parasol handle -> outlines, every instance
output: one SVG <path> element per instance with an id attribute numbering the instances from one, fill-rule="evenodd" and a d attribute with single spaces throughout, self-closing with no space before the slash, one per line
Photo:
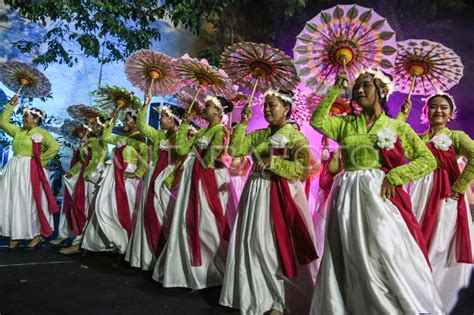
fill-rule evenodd
<path id="1" fill-rule="evenodd" d="M 188 114 L 190 114 L 194 105 L 196 101 L 200 91 L 202 87 L 201 85 L 200 85 L 197 90 L 194 96 L 191 104 L 188 109 Z"/>
<path id="2" fill-rule="evenodd" d="M 19 89 L 18 90 L 15 95 L 18 96 L 22 90 L 25 85 L 23 84 L 21 84 Z"/>
<path id="3" fill-rule="evenodd" d="M 343 65 L 343 69 L 346 74 L 347 72 L 347 60 L 345 56 L 341 57 L 341 58 Z M 346 89 L 348 88 L 348 82 L 344 80 L 342 83 L 343 88 Z"/>
<path id="4" fill-rule="evenodd" d="M 152 76 L 150 85 L 149 89 L 151 90 L 155 81 L 155 77 L 154 79 Z"/>
<path id="5" fill-rule="evenodd" d="M 407 97 L 407 99 L 410 99 L 415 86 L 416 80 L 417 75 L 415 74 L 414 73 L 411 77 L 411 82 L 409 90 Z M 408 114 L 407 110 L 405 107 L 402 111 L 404 115 Z"/>
<path id="6" fill-rule="evenodd" d="M 250 107 L 251 104 L 253 100 L 255 92 L 259 82 L 259 78 L 256 78 L 255 82 L 254 83 L 252 91 L 247 104 L 246 103 L 245 107 Z"/>

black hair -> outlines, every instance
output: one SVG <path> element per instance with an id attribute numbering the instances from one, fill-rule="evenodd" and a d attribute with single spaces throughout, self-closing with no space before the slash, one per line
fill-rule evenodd
<path id="1" fill-rule="evenodd" d="M 125 117 L 128 115 L 133 118 L 135 122 L 137 121 L 137 117 L 136 113 L 134 116 L 132 111 L 126 111 L 125 113 Z"/>
<path id="2" fill-rule="evenodd" d="M 217 96 L 217 98 L 220 102 L 222 106 L 222 109 L 224 114 L 232 112 L 234 108 L 234 104 L 225 98 L 220 96 Z"/>
<path id="3" fill-rule="evenodd" d="M 38 119 L 38 124 L 36 125 L 40 126 L 43 122 L 43 118 L 42 118 L 37 114 L 32 111 L 36 111 L 41 112 L 45 120 L 47 117 L 47 116 L 45 112 L 37 108 L 33 107 L 28 109 L 31 111 L 29 112 L 28 112 L 34 119 Z"/>

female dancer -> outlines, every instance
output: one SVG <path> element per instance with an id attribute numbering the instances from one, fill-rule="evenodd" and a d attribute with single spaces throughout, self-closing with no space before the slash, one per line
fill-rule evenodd
<path id="1" fill-rule="evenodd" d="M 411 197 L 414 211 L 428 246 L 429 255 L 434 277 L 442 299 L 445 312 L 449 312 L 454 306 L 460 289 L 468 285 L 472 269 L 473 257 L 472 242 L 474 241 L 472 230 L 472 220 L 465 194 L 474 178 L 474 143 L 470 137 L 462 131 L 447 129 L 446 124 L 455 114 L 456 109 L 454 100 L 448 94 L 440 93 L 429 97 L 423 111 L 430 124 L 429 130 L 420 136 L 437 159 L 438 167 L 434 172 L 414 182 L 411 188 Z M 467 157 L 466 167 L 461 173 L 456 159 L 461 156 Z"/>
<path id="2" fill-rule="evenodd" d="M 183 171 L 180 183 L 166 249 L 164 265 L 157 263 L 154 270 L 153 279 L 162 282 L 164 287 L 183 287 L 197 289 L 221 285 L 224 271 L 231 226 L 230 219 L 235 212 L 234 198 L 231 193 L 229 173 L 220 158 L 225 151 L 228 134 L 227 128 L 221 122 L 224 114 L 232 111 L 233 105 L 223 97 L 206 97 L 205 107 L 202 112 L 202 117 L 210 123 L 207 128 L 200 129 L 192 138 L 188 139 L 189 124 L 186 122 L 180 125 L 176 136 L 177 154 L 182 155 L 189 154 L 183 165 Z M 188 120 L 187 113 L 183 119 Z"/>
<path id="3" fill-rule="evenodd" d="M 247 124 L 252 113 L 248 107 L 243 110 L 241 123 L 235 128 L 230 149 L 231 154 L 235 156 L 245 156 L 252 152 L 254 163 L 254 172 L 249 176 L 240 199 L 237 219 L 231 239 L 223 287 L 220 299 L 222 305 L 240 309 L 244 314 L 261 314 L 271 310 L 280 315 L 286 309 L 295 314 L 308 314 L 316 272 L 313 262 L 317 259 L 310 213 L 304 189 L 301 181 L 306 179 L 309 174 L 310 153 L 307 140 L 302 133 L 287 123 L 293 104 L 292 96 L 287 92 L 270 90 L 265 93 L 264 116 L 269 125 L 266 129 L 258 130 L 246 135 Z"/>
<path id="4" fill-rule="evenodd" d="M 342 314 L 347 313 L 364 314 L 427 313 L 441 313 L 441 303 L 427 259 L 427 253 L 421 232 L 411 210 L 410 200 L 402 185 L 432 172 L 437 165 L 434 157 L 410 127 L 402 121 L 388 118 L 384 112 L 392 81 L 383 72 L 367 69 L 358 76 L 352 91 L 352 97 L 362 109 L 361 115 L 329 116 L 330 107 L 347 81 L 347 74 L 343 73 L 339 76 L 335 86 L 329 91 L 313 114 L 310 123 L 313 127 L 340 144 L 344 170 L 335 180 L 328 204 L 325 248 L 314 292 L 311 314 Z M 411 161 L 405 165 L 405 159 Z"/>
<path id="5" fill-rule="evenodd" d="M 148 166 L 148 147 L 136 128 L 137 115 L 132 109 L 125 113 L 124 128 L 125 136 L 112 135 L 112 129 L 115 124 L 115 116 L 103 131 L 103 139 L 106 143 L 115 144 L 113 159 L 108 161 L 94 205 L 94 212 L 85 229 L 81 248 L 92 251 L 112 251 L 124 254 L 127 247 L 129 239 L 132 233 L 132 219 L 140 179 L 146 171 Z"/>
<path id="6" fill-rule="evenodd" d="M 176 179 L 180 179 L 181 165 L 186 156 L 181 157 L 176 154 L 176 133 L 184 110 L 176 106 L 164 106 L 160 108 L 161 115 L 160 120 L 160 131 L 147 124 L 146 117 L 149 104 L 151 100 L 151 92 L 147 91 L 145 98 L 144 105 L 138 113 L 137 126 L 141 134 L 149 139 L 153 144 L 153 166 L 145 177 L 143 194 L 136 220 L 134 231 L 126 253 L 125 259 L 130 262 L 131 266 L 140 268 L 144 270 L 149 270 L 154 267 L 154 263 L 161 253 L 166 243 L 176 198 Z"/>
<path id="7" fill-rule="evenodd" d="M 60 253 L 68 255 L 80 252 L 80 245 L 84 229 L 92 211 L 93 202 L 98 186 L 98 181 L 103 171 L 105 161 L 107 158 L 108 150 L 107 145 L 102 138 L 103 127 L 105 126 L 98 116 L 97 120 L 91 123 L 87 127 L 86 133 L 82 143 L 79 149 L 78 160 L 64 176 L 64 180 L 65 188 L 70 196 L 71 203 L 69 207 L 63 203 L 64 214 L 61 219 L 66 221 L 67 231 L 73 232 L 68 234 L 73 234 L 74 238 L 71 246 L 60 250 Z"/>
<path id="8" fill-rule="evenodd" d="M 48 173 L 44 168 L 48 163 L 59 151 L 59 145 L 49 132 L 39 127 L 46 116 L 44 112 L 35 108 L 25 109 L 23 119 L 23 128 L 9 123 L 12 114 L 18 102 L 18 97 L 14 96 L 0 116 L 0 128 L 13 138 L 13 148 L 14 156 L 6 165 L 0 176 L 0 195 L 3 199 L 0 203 L 0 235 L 10 237 L 10 249 L 14 249 L 18 244 L 20 240 L 27 239 L 31 240 L 27 248 L 33 249 L 41 245 L 44 238 L 53 234 L 53 214 L 59 210 L 48 181 Z"/>

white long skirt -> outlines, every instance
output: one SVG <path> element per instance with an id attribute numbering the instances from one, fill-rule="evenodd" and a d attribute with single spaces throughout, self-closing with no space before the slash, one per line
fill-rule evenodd
<path id="1" fill-rule="evenodd" d="M 2 171 L 0 178 L 0 235 L 11 238 L 13 240 L 31 239 L 41 234 L 39 218 L 31 184 L 30 167 L 30 157 L 14 156 L 7 164 Z M 54 230 L 53 215 L 49 213 L 47 200 L 44 192 L 42 189 L 42 210 L 51 228 Z M 49 178 L 47 170 L 43 169 L 47 178 Z"/>
<path id="2" fill-rule="evenodd" d="M 396 314 L 441 313 L 442 305 L 431 271 L 421 250 L 410 233 L 398 209 L 389 201 L 384 201 L 380 196 L 381 186 L 385 176 L 382 171 L 373 169 L 345 172 L 336 178 L 329 200 L 325 250 L 318 276 L 312 303 L 311 314 Z"/>
<path id="3" fill-rule="evenodd" d="M 118 215 L 115 190 L 114 165 L 108 164 L 105 169 L 103 179 L 94 203 L 94 211 L 84 231 L 81 247 L 90 251 L 109 251 L 123 254 L 127 247 L 129 239 L 127 231 L 121 226 Z M 127 178 L 125 181 L 125 185 L 131 217 L 133 217 L 137 192 L 140 180 Z M 133 173 L 137 166 L 133 164 L 128 164 L 126 171 Z"/>
<path id="4" fill-rule="evenodd" d="M 133 233 L 126 251 L 125 260 L 130 262 L 131 266 L 145 270 L 153 269 L 156 258 L 154 254 L 149 246 L 145 229 L 144 220 L 144 211 L 148 190 L 153 172 L 153 167 L 147 174 L 139 209 L 137 214 L 136 221 Z M 164 180 L 175 170 L 176 165 L 169 165 L 158 175 L 154 183 L 154 189 L 155 193 L 154 200 L 154 205 L 157 216 L 163 230 L 164 235 L 168 236 L 168 231 L 171 224 L 171 219 L 175 204 L 176 198 L 164 184 Z"/>
<path id="5" fill-rule="evenodd" d="M 164 287 L 181 287 L 199 289 L 221 285 L 224 273 L 228 244 L 220 235 L 214 215 L 209 207 L 203 187 L 206 183 L 200 182 L 198 189 L 199 203 L 199 230 L 201 246 L 202 266 L 191 266 L 192 256 L 187 229 L 187 221 L 186 217 L 191 185 L 191 179 L 194 162 L 196 158 L 194 154 L 190 154 L 183 164 L 182 179 L 180 183 L 175 206 L 167 244 L 155 266 L 153 279 L 162 283 Z M 219 197 L 227 219 L 236 209 L 230 187 L 230 176 L 227 169 L 219 169 L 215 171 Z"/>
<path id="6" fill-rule="evenodd" d="M 262 314 L 272 309 L 281 311 L 288 310 L 293 314 L 308 314 L 316 273 L 315 262 L 307 265 L 301 265 L 297 263 L 297 278 L 287 279 L 282 273 L 275 239 L 270 206 L 270 180 L 254 175 L 250 175 L 240 200 L 237 219 L 231 238 L 225 275 L 220 300 L 220 304 L 230 307 L 240 309 L 242 314 Z M 300 213 L 305 220 L 311 236 L 314 240 L 311 217 L 303 187 L 300 181 L 290 181 L 289 186 Z"/>
<path id="7" fill-rule="evenodd" d="M 319 189 L 315 203 L 315 209 L 312 216 L 312 219 L 314 227 L 316 244 L 316 249 L 319 257 L 322 257 L 324 252 L 324 247 L 327 216 L 327 209 L 329 196 L 330 192 L 322 189 Z M 317 267 L 321 263 L 321 259 L 317 259 Z"/>
<path id="8" fill-rule="evenodd" d="M 441 200 L 440 205 L 438 221 L 434 230 L 429 252 L 429 256 L 433 272 L 433 275 L 442 299 L 445 313 L 451 311 L 455 305 L 458 297 L 459 290 L 468 286 L 473 266 L 471 264 L 457 263 L 455 249 L 455 238 L 457 218 L 457 201 L 451 198 Z M 413 210 L 420 225 L 422 224 L 427 204 L 432 190 L 434 173 L 432 173 L 412 183 L 410 196 L 412 200 Z M 468 207 L 467 216 L 469 224 L 471 240 L 471 244 L 474 244 L 471 214 Z M 466 205 L 469 205 L 466 195 L 465 199 Z"/>
<path id="9" fill-rule="evenodd" d="M 69 224 L 67 216 L 64 212 L 64 201 L 61 210 L 59 223 L 58 230 L 58 238 L 73 238 L 72 245 L 80 244 L 82 238 L 82 234 L 78 236 L 74 235 L 72 228 Z M 84 196 L 86 204 L 85 205 L 85 212 L 87 217 L 89 216 L 93 207 L 92 202 L 96 191 L 98 187 L 96 184 L 89 181 L 85 181 L 85 192 Z M 70 196 L 72 196 L 74 189 L 79 177 L 79 173 L 69 178 L 64 176 L 63 178 L 65 193 L 68 192 Z M 71 197 L 71 207 L 73 201 Z"/>

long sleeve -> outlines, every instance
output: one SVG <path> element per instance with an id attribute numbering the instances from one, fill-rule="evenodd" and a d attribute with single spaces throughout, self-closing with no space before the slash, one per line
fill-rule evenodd
<path id="1" fill-rule="evenodd" d="M 119 141 L 120 138 L 126 138 L 126 137 L 114 135 L 112 133 L 114 126 L 115 125 L 110 122 L 108 123 L 107 123 L 105 128 L 104 128 L 102 137 L 105 142 L 107 143 L 116 145 Z"/>
<path id="2" fill-rule="evenodd" d="M 196 138 L 196 135 L 192 137 L 194 138 L 188 139 L 188 131 L 190 127 L 191 126 L 187 123 L 182 123 L 179 127 L 179 128 L 176 134 L 176 151 L 178 155 L 182 156 L 187 155 L 190 151 L 195 138 Z"/>
<path id="3" fill-rule="evenodd" d="M 225 145 L 227 136 L 228 136 L 226 128 L 223 126 L 215 131 L 208 148 L 203 156 L 203 161 L 207 168 L 212 167 L 215 161 L 225 150 Z"/>
<path id="4" fill-rule="evenodd" d="M 50 133 L 45 130 L 40 130 L 42 131 L 43 139 L 42 146 L 43 144 L 43 151 L 41 154 L 41 161 L 43 166 L 45 167 L 49 161 L 55 157 L 60 150 L 60 147 L 58 143 Z"/>
<path id="5" fill-rule="evenodd" d="M 431 152 L 424 143 L 408 124 L 399 121 L 400 126 L 399 130 L 401 134 L 399 134 L 405 154 L 405 155 L 410 162 L 401 166 L 395 168 L 389 171 L 386 176 L 390 183 L 396 186 L 403 185 L 420 178 L 435 170 L 437 166 L 436 160 Z"/>
<path id="6" fill-rule="evenodd" d="M 0 128 L 6 132 L 4 133 L 6 133 L 12 137 L 14 137 L 17 132 L 21 129 L 19 126 L 14 125 L 10 123 L 10 119 L 13 113 L 15 107 L 11 106 L 12 105 L 7 105 L 5 108 L 4 112 L 0 115 Z"/>
<path id="7" fill-rule="evenodd" d="M 238 123 L 234 130 L 229 148 L 229 153 L 235 157 L 239 157 L 248 155 L 253 145 L 253 133 L 246 135 L 247 125 Z"/>
<path id="8" fill-rule="evenodd" d="M 297 135 L 293 135 L 291 138 L 290 155 L 294 157 L 294 160 L 288 160 L 277 156 L 273 156 L 272 159 L 271 164 L 268 170 L 281 177 L 288 179 L 304 180 L 308 178 L 309 174 L 310 166 L 310 151 L 308 147 L 308 142 L 306 138 L 301 134 Z"/>
<path id="9" fill-rule="evenodd" d="M 465 133 L 461 131 L 453 131 L 453 143 L 456 149 L 456 153 L 467 158 L 467 163 L 464 169 L 461 174 L 458 178 L 453 185 L 452 189 L 459 193 L 463 193 L 467 190 L 471 183 L 474 179 L 474 143 L 470 137 Z"/>
<path id="10" fill-rule="evenodd" d="M 336 141 L 340 141 L 339 136 L 341 130 L 344 123 L 344 118 L 336 116 L 328 116 L 332 105 L 340 93 L 340 87 L 333 86 L 328 92 L 321 101 L 319 105 L 313 113 L 310 122 L 311 126 L 330 138 Z"/>
<path id="11" fill-rule="evenodd" d="M 138 147 L 137 145 L 136 149 L 138 152 L 139 156 L 138 157 L 137 170 L 136 168 L 135 175 L 138 177 L 143 177 L 148 167 L 148 147 L 145 143 L 138 141 Z"/>
<path id="12" fill-rule="evenodd" d="M 89 163 L 84 171 L 84 178 L 86 178 L 95 171 L 100 163 L 103 162 L 105 155 L 106 157 L 107 151 L 107 145 L 100 139 L 96 139 L 90 144 L 91 146 L 92 155 L 90 160 Z"/>
<path id="13" fill-rule="evenodd" d="M 81 161 L 77 161 L 69 170 L 69 171 L 73 176 L 80 172 L 81 167 L 82 169 L 83 162 Z"/>
<path id="14" fill-rule="evenodd" d="M 142 109 L 138 111 L 137 120 L 137 128 L 142 135 L 150 140 L 155 143 L 160 141 L 166 138 L 166 134 L 164 131 L 158 130 L 152 127 L 147 123 L 146 118 L 146 114 L 147 114 L 146 110 Z"/>

